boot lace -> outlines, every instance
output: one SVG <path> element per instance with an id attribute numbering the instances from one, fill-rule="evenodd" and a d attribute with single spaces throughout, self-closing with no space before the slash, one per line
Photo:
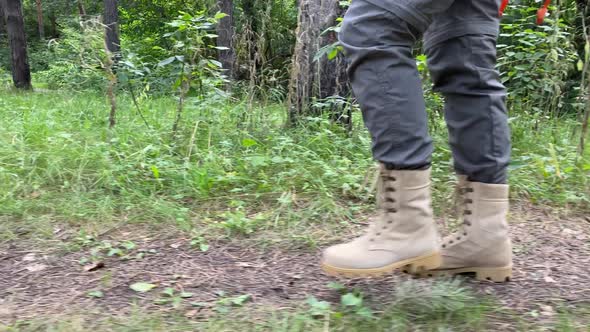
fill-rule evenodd
<path id="1" fill-rule="evenodd" d="M 462 221 L 463 228 L 462 232 L 456 233 L 449 239 L 443 243 L 442 248 L 445 248 L 450 245 L 454 244 L 455 241 L 460 241 L 463 237 L 468 235 L 468 227 L 472 225 L 470 219 L 473 212 L 471 208 L 471 204 L 473 204 L 473 199 L 469 198 L 467 194 L 472 192 L 475 190 L 472 188 L 467 186 L 467 187 L 458 188 L 456 192 L 457 196 L 456 197 L 459 201 L 461 208 L 463 208 L 462 215 Z"/>
<path id="2" fill-rule="evenodd" d="M 379 175 L 377 195 L 378 195 L 377 200 L 378 209 L 381 211 L 382 215 L 378 222 L 376 223 L 373 235 L 370 239 L 371 242 L 375 241 L 376 237 L 382 236 L 382 231 L 387 230 L 394 222 L 394 216 L 398 211 L 396 207 L 395 208 L 396 199 L 392 196 L 397 190 L 394 184 L 397 180 L 397 178 L 388 173 L 382 171 Z"/>

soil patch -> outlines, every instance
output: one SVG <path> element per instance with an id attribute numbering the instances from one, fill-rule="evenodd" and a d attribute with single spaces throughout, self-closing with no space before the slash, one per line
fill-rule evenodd
<path id="1" fill-rule="evenodd" d="M 214 303 L 219 303 L 220 299 L 249 294 L 251 303 L 279 307 L 298 306 L 310 295 L 329 301 L 339 301 L 339 294 L 326 286 L 333 280 L 322 273 L 318 265 L 318 252 L 263 250 L 244 241 L 237 243 L 212 243 L 206 252 L 191 248 L 189 239 L 152 238 L 144 236 L 134 239 L 133 255 L 143 252 L 143 258 L 126 260 L 116 257 L 106 257 L 100 261 L 105 265 L 87 272 L 79 260 L 90 255 L 91 247 L 78 252 L 62 254 L 22 249 L 15 245 L 0 249 L 0 322 L 8 323 L 19 320 L 59 315 L 70 312 L 100 312 L 113 315 L 125 313 L 133 302 L 146 309 L 173 310 L 171 305 L 159 305 L 154 302 L 162 297 L 161 291 L 167 287 L 192 294 L 191 298 L 183 301 L 183 310 L 194 312 L 195 303 L 205 317 Z M 495 296 L 504 307 L 520 312 L 538 310 L 542 312 L 561 306 L 576 306 L 590 303 L 590 286 L 587 281 L 590 274 L 590 221 L 584 216 L 566 218 L 528 207 L 517 207 L 513 212 L 511 229 L 515 254 L 515 267 L 514 280 L 504 285 L 466 280 L 467 284 L 478 292 Z M 400 273 L 381 280 L 348 280 L 345 285 L 358 288 L 374 303 L 389 302 L 397 284 L 411 277 Z M 137 282 L 145 282 L 157 285 L 157 289 L 144 293 L 138 293 L 130 289 L 130 285 Z M 105 295 L 100 298 L 88 297 L 88 291 L 99 290 Z M 417 280 L 425 285 L 432 280 Z M 115 240 L 121 234 L 109 234 Z"/>

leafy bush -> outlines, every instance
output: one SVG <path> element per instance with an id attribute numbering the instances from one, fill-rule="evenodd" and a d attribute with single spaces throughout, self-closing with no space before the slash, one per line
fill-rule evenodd
<path id="1" fill-rule="evenodd" d="M 101 91 L 106 85 L 106 78 L 103 69 L 106 55 L 103 37 L 104 28 L 97 17 L 74 24 L 74 22 L 65 22 L 61 38 L 55 39 L 48 43 L 49 53 L 54 60 L 49 63 L 49 69 L 38 73 L 38 78 L 47 83 L 48 87 L 53 89 L 62 88 L 75 91 L 88 90 Z"/>
<path id="2" fill-rule="evenodd" d="M 559 15 L 559 11 L 555 10 L 555 18 L 546 18 L 546 24 L 537 26 L 534 19 L 538 8 L 538 3 L 531 1 L 530 5 L 519 3 L 512 6 L 503 21 L 498 46 L 499 55 L 498 64 L 503 80 L 510 92 L 509 99 L 513 109 L 521 111 L 546 114 L 556 114 L 566 108 L 571 106 L 564 103 L 564 98 L 569 98 L 567 89 L 571 73 L 576 71 L 578 56 L 572 41 L 573 28 L 565 22 Z"/>

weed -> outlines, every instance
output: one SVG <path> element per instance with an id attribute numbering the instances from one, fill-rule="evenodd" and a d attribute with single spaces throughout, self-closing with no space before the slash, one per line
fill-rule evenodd
<path id="1" fill-rule="evenodd" d="M 178 308 L 182 305 L 183 300 L 191 298 L 194 294 L 187 292 L 174 290 L 176 289 L 169 287 L 164 289 L 161 294 L 160 298 L 155 300 L 154 303 L 162 305 L 170 304 L 174 308 Z"/>

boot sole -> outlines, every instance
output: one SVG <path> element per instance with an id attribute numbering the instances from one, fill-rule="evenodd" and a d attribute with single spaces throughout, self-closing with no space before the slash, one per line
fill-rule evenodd
<path id="1" fill-rule="evenodd" d="M 453 269 L 426 271 L 416 274 L 421 277 L 452 277 L 458 275 L 467 275 L 474 274 L 474 279 L 481 281 L 490 281 L 498 283 L 508 282 L 512 280 L 512 265 L 504 267 L 493 268 L 485 267 L 473 267 Z"/>
<path id="2" fill-rule="evenodd" d="M 352 278 L 378 277 L 393 273 L 396 269 L 403 269 L 404 272 L 414 274 L 420 274 L 426 271 L 435 269 L 441 266 L 442 262 L 442 258 L 440 252 L 434 252 L 426 255 L 408 259 L 390 264 L 386 266 L 377 268 L 363 269 L 342 268 L 323 263 L 322 264 L 322 268 L 325 273 L 331 276 L 336 276 Z"/>

